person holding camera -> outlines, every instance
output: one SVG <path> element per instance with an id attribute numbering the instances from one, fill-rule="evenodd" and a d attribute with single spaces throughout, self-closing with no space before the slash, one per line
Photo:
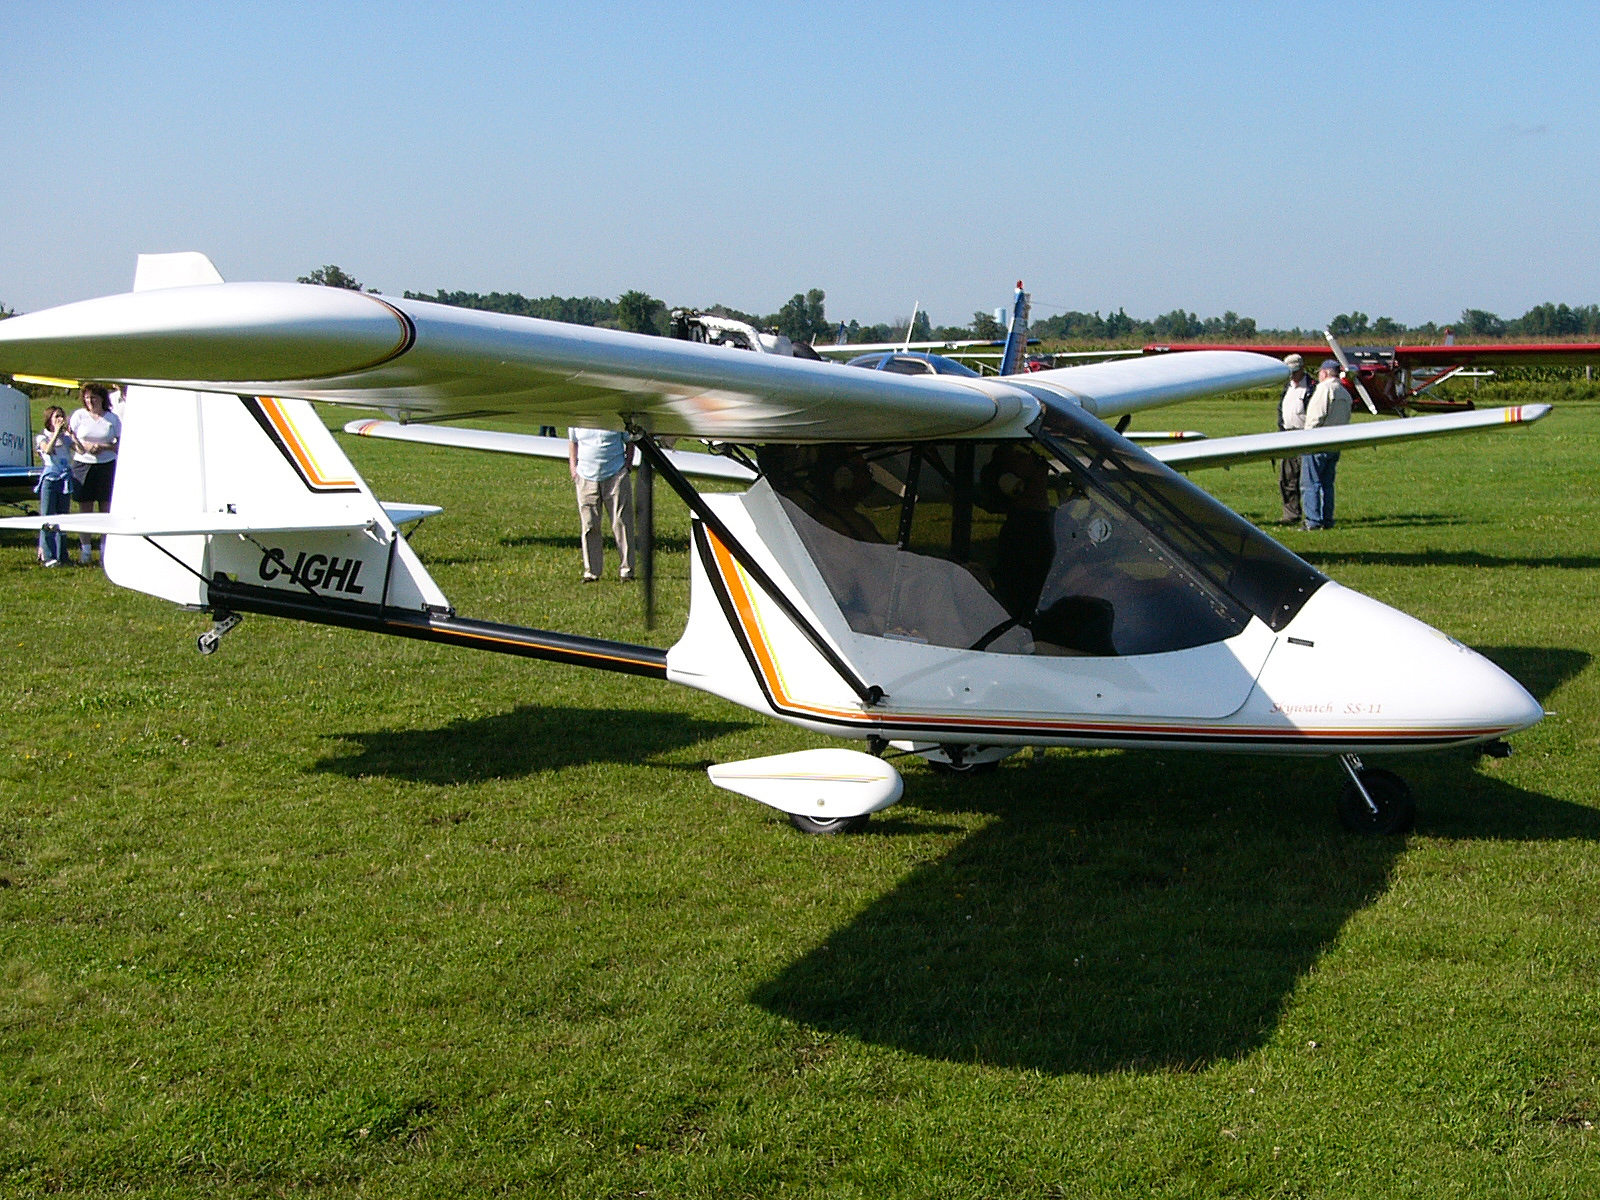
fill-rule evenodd
<path id="1" fill-rule="evenodd" d="M 73 459 L 74 447 L 65 411 L 60 406 L 50 406 L 45 412 L 43 431 L 35 437 L 35 447 L 44 469 L 35 490 L 39 497 L 41 516 L 62 515 L 70 512 L 70 501 L 74 492 Z M 65 554 L 63 537 L 59 529 L 40 528 L 38 550 L 39 561 L 46 567 L 62 566 Z"/>

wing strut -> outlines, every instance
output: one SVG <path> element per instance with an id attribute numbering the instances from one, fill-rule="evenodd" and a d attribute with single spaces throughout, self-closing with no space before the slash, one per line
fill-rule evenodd
<path id="1" fill-rule="evenodd" d="M 773 580 L 703 499 L 648 433 L 630 424 L 630 429 L 643 457 L 684 502 L 689 509 L 728 550 L 740 566 L 779 607 L 831 667 L 857 695 L 865 706 L 873 707 L 887 697 L 883 687 L 864 682 Z"/>

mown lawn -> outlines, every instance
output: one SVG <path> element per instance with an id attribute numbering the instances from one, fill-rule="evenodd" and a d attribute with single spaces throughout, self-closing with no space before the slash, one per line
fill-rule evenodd
<path id="1" fill-rule="evenodd" d="M 987 779 L 952 781 L 906 762 L 907 798 L 856 838 L 804 838 L 767 809 L 710 786 L 706 763 L 824 743 L 705 696 L 642 680 L 250 617 L 210 659 L 192 649 L 205 619 L 109 586 L 97 570 L 37 570 L 29 540 L 0 534 L 0 1121 L 0 1188 L 6 1195 L 733 1196 L 1594 1196 L 1600 1188 L 1600 627 L 1600 404 L 1573 402 L 1528 431 L 1345 456 L 1337 530 L 1284 538 L 1333 577 L 1401 607 L 1482 649 L 1526 682 L 1553 713 L 1502 761 L 1460 752 L 1396 761 L 1422 797 L 1417 833 L 1401 840 L 1354 840 L 1335 826 L 1333 763 L 1143 752 L 1021 754 Z M 445 504 L 413 542 L 463 614 L 643 641 L 636 591 L 614 581 L 580 588 L 571 495 L 563 467 L 359 441 L 350 453 L 385 498 Z M 663 494 L 662 645 L 681 627 L 686 603 L 686 520 Z M 1141 422 L 1224 432 L 1270 427 L 1270 405 L 1237 398 L 1188 406 Z M 1276 516 L 1275 475 L 1265 464 L 1196 478 L 1253 519 Z"/>

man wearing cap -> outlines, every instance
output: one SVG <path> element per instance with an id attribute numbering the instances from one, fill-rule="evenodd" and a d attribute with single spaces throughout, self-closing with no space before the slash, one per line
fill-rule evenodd
<path id="1" fill-rule="evenodd" d="M 1335 451 L 1302 455 L 1302 475 L 1301 488 L 1305 530 L 1332 529 L 1334 522 L 1334 483 L 1339 454 Z M 1318 375 L 1318 382 L 1306 405 L 1304 428 L 1312 429 L 1349 424 L 1352 408 L 1352 398 L 1340 381 L 1341 369 L 1337 361 L 1331 358 L 1322 362 Z"/>
<path id="2" fill-rule="evenodd" d="M 1306 405 L 1316 385 L 1304 370 L 1304 361 L 1301 355 L 1292 353 L 1283 360 L 1292 372 L 1278 409 L 1276 426 L 1280 430 L 1304 429 Z M 1301 494 L 1302 466 L 1300 456 L 1289 456 L 1279 461 L 1279 483 L 1283 506 L 1282 515 L 1276 524 L 1289 526 L 1301 524 L 1303 520 Z"/>

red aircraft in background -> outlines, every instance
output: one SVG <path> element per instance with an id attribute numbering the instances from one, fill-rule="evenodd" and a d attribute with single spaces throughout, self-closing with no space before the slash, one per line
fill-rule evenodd
<path id="1" fill-rule="evenodd" d="M 1573 367 L 1600 364 L 1600 343 L 1446 344 L 1343 349 L 1330 334 L 1326 344 L 1284 344 L 1280 345 L 1193 343 L 1149 344 L 1142 349 L 1145 355 L 1196 350 L 1246 350 L 1280 357 L 1300 353 L 1313 376 L 1318 362 L 1332 352 L 1371 410 L 1406 415 L 1412 410 L 1443 412 L 1473 409 L 1472 401 L 1447 400 L 1430 390 L 1468 367 L 1557 366 Z"/>

